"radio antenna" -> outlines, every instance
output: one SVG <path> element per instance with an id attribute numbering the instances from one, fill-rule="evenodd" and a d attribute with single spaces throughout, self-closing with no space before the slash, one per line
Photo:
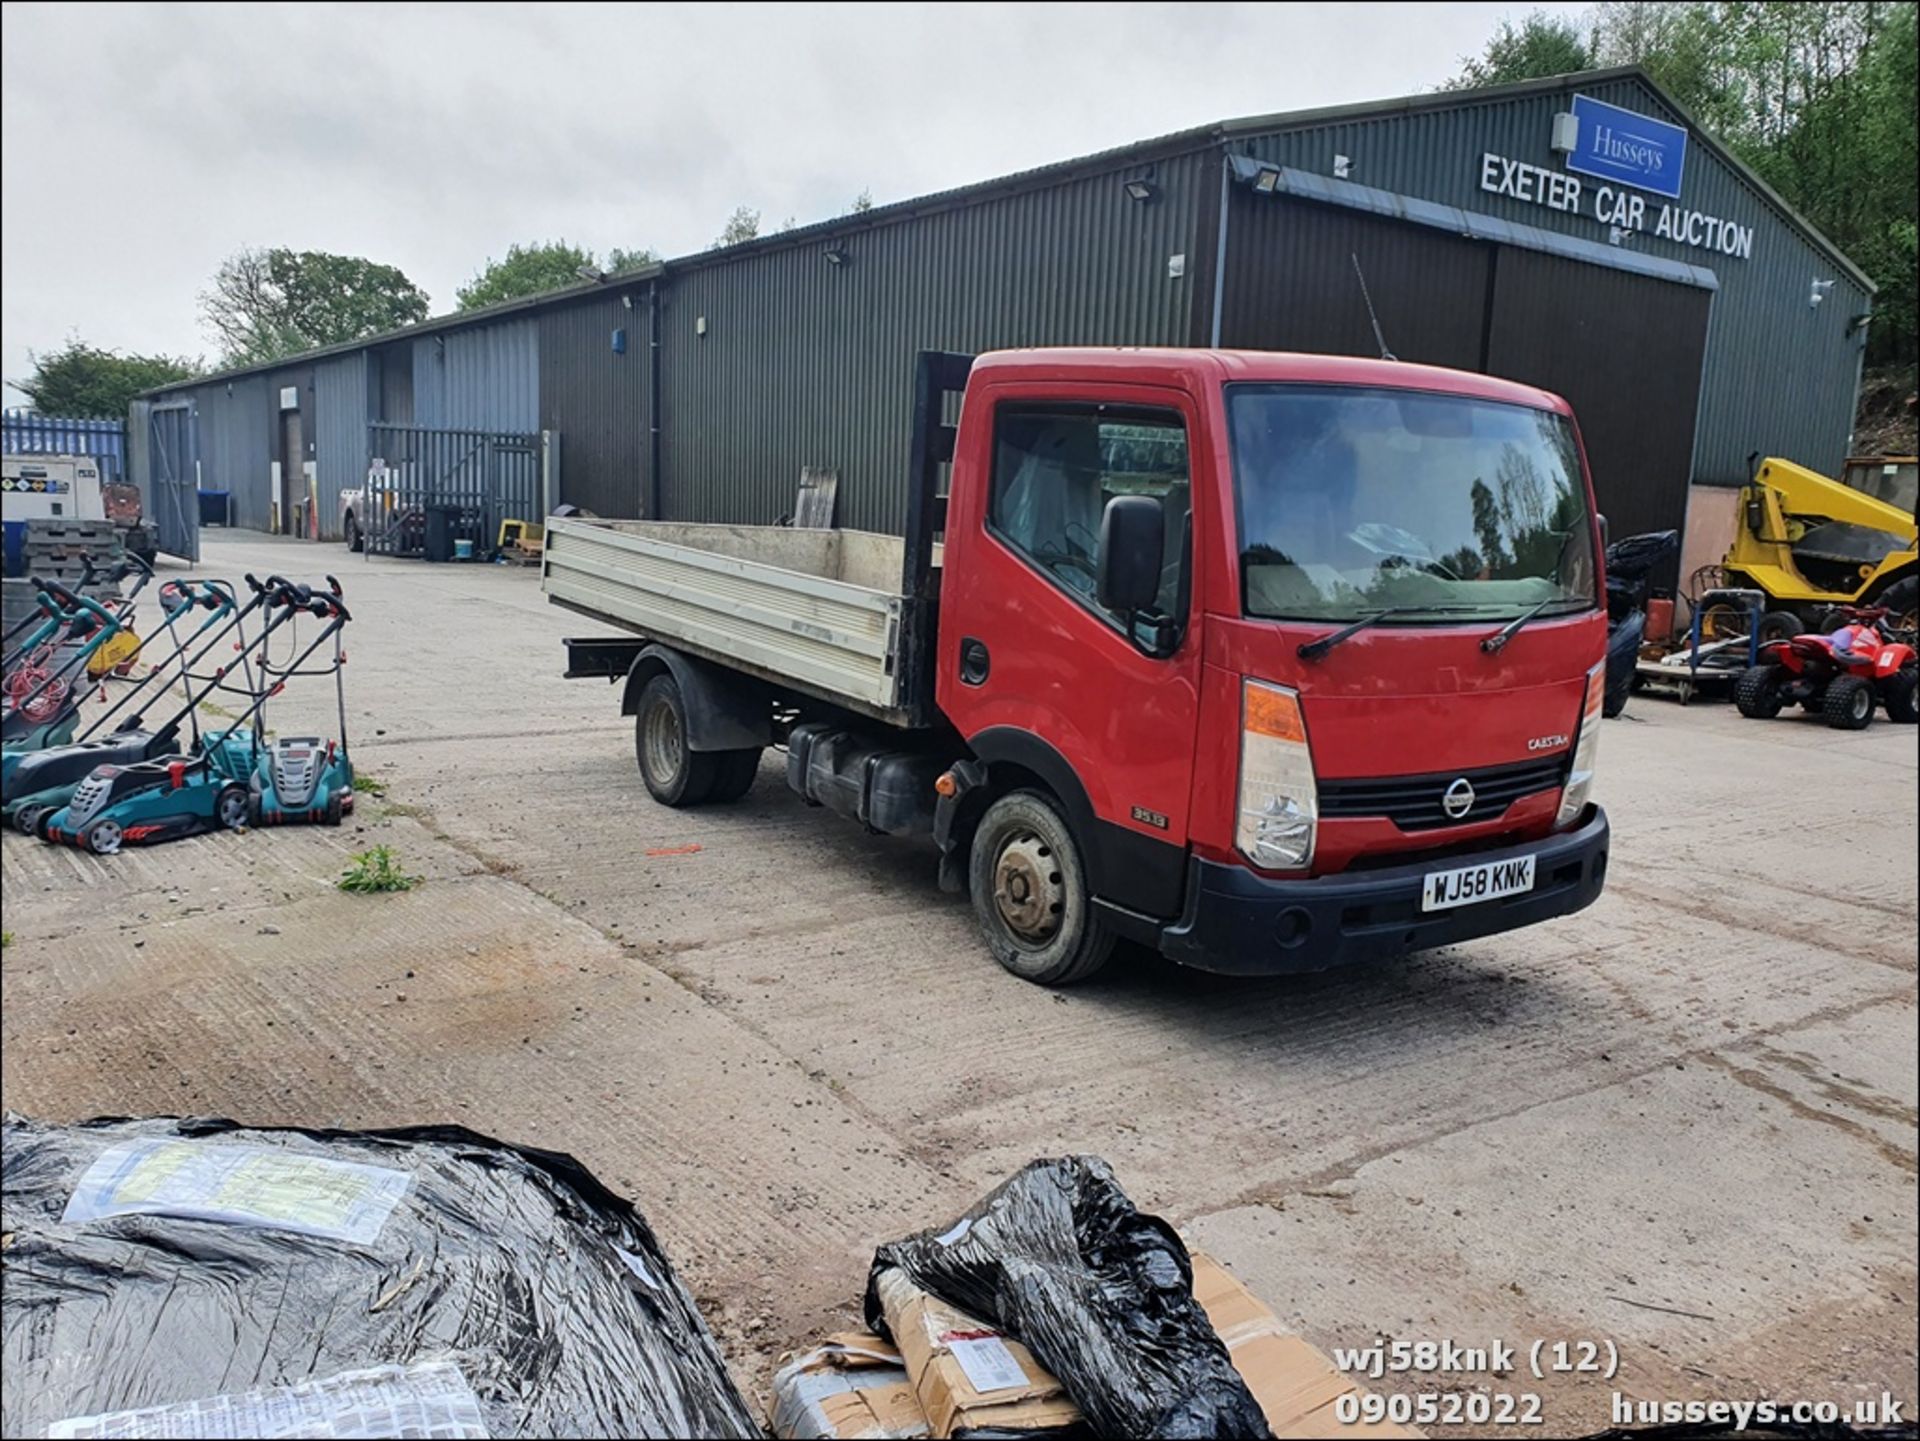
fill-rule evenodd
<path id="1" fill-rule="evenodd" d="M 1397 357 L 1389 349 L 1373 306 L 1365 277 L 1357 253 L 1349 253 L 1361 290 L 1382 360 L 1396 361 Z"/>

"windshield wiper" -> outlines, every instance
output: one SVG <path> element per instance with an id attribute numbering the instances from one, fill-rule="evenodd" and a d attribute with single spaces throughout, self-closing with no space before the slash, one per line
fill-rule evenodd
<path id="1" fill-rule="evenodd" d="M 1414 606 L 1397 606 L 1385 608 L 1369 613 L 1341 629 L 1317 640 L 1301 644 L 1296 650 L 1302 660 L 1313 661 L 1318 660 L 1338 645 L 1361 631 L 1381 621 L 1395 616 L 1433 608 Z"/>
<path id="2" fill-rule="evenodd" d="M 1553 598 L 1541 603 L 1512 620 L 1501 631 L 1483 638 L 1479 647 L 1487 654 L 1497 654 L 1522 629 L 1550 607 L 1565 603 L 1563 598 Z"/>

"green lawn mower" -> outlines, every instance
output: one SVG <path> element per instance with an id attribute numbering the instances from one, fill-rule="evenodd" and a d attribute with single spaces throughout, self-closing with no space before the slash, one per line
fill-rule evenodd
<path id="1" fill-rule="evenodd" d="M 36 829 L 44 840 L 108 856 L 129 845 L 152 844 L 218 829 L 239 829 L 249 822 L 253 776 L 263 754 L 258 737 L 258 718 L 267 701 L 310 659 L 336 638 L 349 617 L 337 597 L 295 586 L 278 598 L 278 623 L 304 612 L 325 621 L 319 632 L 290 664 L 263 675 L 253 702 L 227 730 L 205 734 L 197 750 L 124 765 L 99 765 L 74 791 L 68 803 L 40 822 Z"/>

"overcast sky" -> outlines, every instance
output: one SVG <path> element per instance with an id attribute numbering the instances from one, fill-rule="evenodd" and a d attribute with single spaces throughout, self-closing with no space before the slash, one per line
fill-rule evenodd
<path id="1" fill-rule="evenodd" d="M 769 229 L 790 215 L 803 224 L 841 212 L 863 188 L 882 204 L 1225 118 L 1429 90 L 1481 45 L 1501 16 L 1574 5 L 897 5 L 182 5 L 6 3 L 0 47 L 4 378 L 29 373 L 28 351 L 55 348 L 71 334 L 116 350 L 214 356 L 195 303 L 221 259 L 244 246 L 282 246 L 357 254 L 397 265 L 430 294 L 434 314 L 452 309 L 455 288 L 511 242 L 563 238 L 596 251 L 648 245 L 672 257 L 705 247 L 737 204 L 759 208 Z"/>

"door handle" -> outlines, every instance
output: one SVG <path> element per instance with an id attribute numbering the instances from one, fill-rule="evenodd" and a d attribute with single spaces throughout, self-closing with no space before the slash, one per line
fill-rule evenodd
<path id="1" fill-rule="evenodd" d="M 990 669 L 990 654 L 985 644 L 976 638 L 966 637 L 961 640 L 959 656 L 960 677 L 963 683 L 972 686 L 978 686 L 984 683 L 988 677 Z"/>

